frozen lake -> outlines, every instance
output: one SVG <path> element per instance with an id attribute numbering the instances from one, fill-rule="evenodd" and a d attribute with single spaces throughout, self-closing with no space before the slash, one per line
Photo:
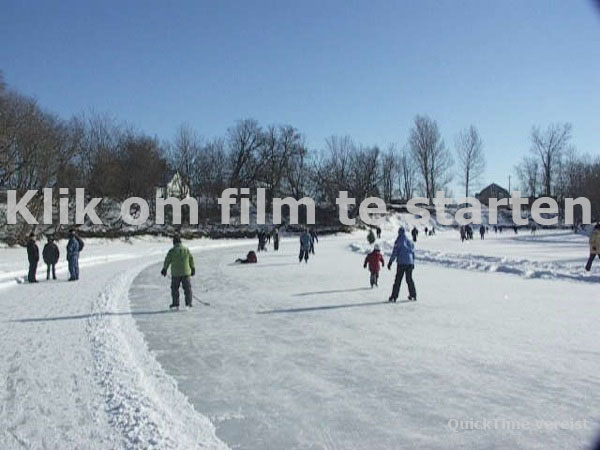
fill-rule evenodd
<path id="1" fill-rule="evenodd" d="M 600 332 L 596 321 L 600 310 L 596 282 L 549 280 L 478 270 L 461 270 L 417 262 L 415 273 L 419 302 L 387 304 L 394 273 L 383 271 L 378 289 L 368 289 L 368 272 L 362 268 L 364 255 L 349 250 L 353 238 L 322 238 L 308 264 L 297 264 L 297 242 L 285 242 L 279 252 L 260 253 L 258 265 L 232 265 L 233 259 L 245 255 L 251 246 L 196 252 L 197 276 L 193 279 L 194 293 L 212 306 L 196 304 L 192 311 L 162 314 L 135 314 L 163 309 L 170 303 L 168 283 L 159 276 L 160 266 L 151 266 L 137 277 L 130 292 L 135 320 L 156 357 L 198 411 L 214 421 L 217 436 L 233 448 L 251 449 L 496 448 L 580 448 L 590 442 L 597 428 L 597 406 L 600 402 Z M 418 243 L 426 252 L 441 251 L 456 255 L 502 256 L 504 266 L 542 263 L 555 265 L 557 271 L 577 272 L 585 259 L 585 238 L 557 233 L 535 238 L 505 236 L 461 245 L 452 231 Z M 495 430 L 452 430 L 449 425 L 467 421 L 496 420 Z M 555 430 L 552 423 L 539 421 L 574 421 L 567 429 Z M 531 424 L 532 430 L 514 430 L 514 422 Z M 401 299 L 408 296 L 403 284 Z"/>

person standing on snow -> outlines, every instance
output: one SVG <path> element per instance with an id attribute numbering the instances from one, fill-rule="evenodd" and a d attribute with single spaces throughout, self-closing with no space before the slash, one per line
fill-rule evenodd
<path id="1" fill-rule="evenodd" d="M 416 301 L 417 299 L 416 290 L 412 275 L 414 268 L 414 263 L 415 259 L 414 252 L 414 243 L 410 241 L 406 235 L 404 227 L 400 227 L 398 231 L 398 236 L 395 242 L 393 250 L 387 267 L 390 271 L 394 261 L 397 261 L 397 270 L 392 293 L 388 301 L 392 302 L 396 302 L 398 297 L 402 280 L 405 274 L 409 292 L 409 300 Z"/>
<path id="2" fill-rule="evenodd" d="M 179 308 L 180 300 L 180 295 L 179 291 L 180 285 L 183 287 L 186 307 L 192 308 L 192 300 L 193 296 L 190 277 L 195 276 L 195 268 L 193 256 L 188 248 L 182 245 L 181 239 L 178 235 L 173 238 L 173 246 L 166 255 L 161 273 L 165 277 L 170 266 L 171 269 L 171 287 L 172 303 L 169 307 L 172 309 Z"/>
<path id="3" fill-rule="evenodd" d="M 300 235 L 300 245 L 299 262 L 302 262 L 303 258 L 306 263 L 307 263 L 311 246 L 311 236 L 305 228 Z"/>
<path id="4" fill-rule="evenodd" d="M 258 231 L 258 246 L 257 251 L 266 251 L 265 245 L 266 247 L 266 242 L 267 238 L 266 237 L 266 233 L 263 231 Z"/>
<path id="5" fill-rule="evenodd" d="M 44 263 L 47 265 L 47 281 L 50 277 L 51 272 L 53 280 L 57 280 L 56 276 L 55 267 L 59 259 L 60 254 L 58 246 L 54 242 L 53 236 L 48 236 L 48 241 L 45 245 L 43 249 L 42 255 Z"/>
<path id="6" fill-rule="evenodd" d="M 69 230 L 69 239 L 67 245 L 67 255 L 68 267 L 70 276 L 68 281 L 77 281 L 79 278 L 79 267 L 78 262 L 79 258 L 79 254 L 82 249 L 81 241 L 75 233 L 74 229 Z"/>
<path id="7" fill-rule="evenodd" d="M 273 243 L 274 251 L 278 251 L 279 247 L 279 229 L 277 228 L 276 227 L 273 231 Z"/>
<path id="8" fill-rule="evenodd" d="M 310 251 L 314 256 L 315 253 L 315 249 L 314 251 L 315 245 L 315 243 L 318 243 L 318 237 L 316 231 L 313 229 L 311 229 L 309 233 L 310 235 L 311 240 Z"/>
<path id="9" fill-rule="evenodd" d="M 417 227 L 416 229 L 416 225 L 415 228 L 414 226 L 411 232 L 413 241 L 413 242 L 417 243 L 418 232 L 419 234 Z"/>
<path id="10" fill-rule="evenodd" d="M 585 271 L 590 271 L 592 267 L 592 263 L 597 255 L 600 259 L 600 220 L 595 226 L 589 239 L 590 251 L 589 258 L 585 267 Z"/>
<path id="11" fill-rule="evenodd" d="M 485 239 L 486 228 L 482 225 L 481 224 L 479 231 L 480 235 L 480 239 L 483 240 Z"/>
<path id="12" fill-rule="evenodd" d="M 378 225 L 376 228 L 377 239 L 380 239 L 381 237 L 382 231 L 380 227 Z"/>
<path id="13" fill-rule="evenodd" d="M 385 264 L 383 257 L 381 253 L 379 244 L 375 244 L 373 251 L 366 256 L 363 267 L 365 268 L 369 267 L 370 275 L 370 282 L 371 288 L 378 285 L 378 278 L 381 266 L 384 266 Z"/>
<path id="14" fill-rule="evenodd" d="M 367 238 L 368 243 L 372 245 L 376 240 L 375 234 L 374 234 L 372 229 L 370 229 L 368 233 Z"/>
<path id="15" fill-rule="evenodd" d="M 39 259 L 39 249 L 35 241 L 35 234 L 32 232 L 29 236 L 26 247 L 29 265 L 28 276 L 27 278 L 29 283 L 37 283 L 36 275 L 37 271 L 37 267 Z"/>

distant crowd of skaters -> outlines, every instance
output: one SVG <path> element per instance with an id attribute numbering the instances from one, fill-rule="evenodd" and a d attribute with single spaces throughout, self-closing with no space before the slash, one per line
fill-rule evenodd
<path id="1" fill-rule="evenodd" d="M 173 245 L 165 258 L 161 274 L 166 277 L 169 268 L 171 268 L 171 278 L 172 308 L 179 308 L 179 287 L 183 286 L 186 306 L 192 307 L 192 293 L 190 277 L 195 275 L 194 259 L 189 249 L 182 245 L 181 238 L 177 236 L 173 238 Z M 400 226 L 387 267 L 391 270 L 393 263 L 397 262 L 396 276 L 389 302 L 397 302 L 402 281 L 406 277 L 409 293 L 409 300 L 416 301 L 417 297 L 415 284 L 412 276 L 415 260 L 415 245 L 419 232 L 415 226 L 410 232 L 412 239 L 408 238 L 405 228 Z M 79 280 L 79 255 L 85 246 L 83 240 L 71 228 L 66 248 L 66 256 L 69 272 L 69 281 Z M 42 251 L 42 258 L 47 267 L 46 280 L 56 279 L 56 266 L 61 256 L 53 236 L 49 235 Z M 315 255 L 315 244 L 319 242 L 315 229 L 303 228 L 299 237 L 300 248 L 298 260 L 307 263 L 311 254 Z M 368 254 L 364 261 L 364 267 L 370 269 L 370 287 L 378 286 L 379 271 L 385 264 L 379 244 L 375 244 L 373 251 Z M 39 247 L 36 242 L 35 234 L 31 233 L 27 242 L 27 251 L 29 268 L 27 280 L 31 283 L 37 283 L 36 273 L 40 257 Z M 589 238 L 590 254 L 584 270 L 590 271 L 595 258 L 600 256 L 600 221 L 595 226 Z M 279 228 L 275 227 L 271 232 L 259 231 L 257 235 L 258 241 L 257 252 L 266 251 L 266 245 L 272 241 L 274 250 L 278 252 L 280 239 Z M 473 228 L 469 225 L 459 227 L 461 241 L 473 239 Z M 235 263 L 250 264 L 258 262 L 256 252 L 250 251 L 244 259 L 237 259 Z M 370 244 L 381 238 L 381 228 L 375 227 L 375 234 L 371 228 L 367 237 Z M 489 231 L 489 228 L 481 224 L 479 231 L 482 240 Z M 435 228 L 424 227 L 426 237 L 435 235 Z M 495 233 L 502 233 L 503 226 L 493 226 Z M 535 233 L 536 229 L 533 225 L 530 232 Z M 518 233 L 516 225 L 513 230 Z"/>
<path id="2" fill-rule="evenodd" d="M 396 273 L 389 302 L 397 302 L 402 282 L 405 277 L 409 293 L 408 301 L 417 301 L 417 293 L 413 275 L 415 264 L 415 244 L 418 238 L 419 232 L 415 226 L 411 229 L 409 238 L 404 227 L 400 227 L 387 266 L 388 270 L 392 270 L 392 265 L 396 261 Z M 192 300 L 191 285 L 188 278 L 195 273 L 191 252 L 181 245 L 181 241 L 177 236 L 174 240 L 174 247 L 169 251 L 161 273 L 166 276 L 168 267 L 172 264 L 172 295 L 173 301 L 171 308 L 179 308 L 179 285 L 183 285 L 187 306 L 192 307 Z M 375 234 L 371 228 L 367 237 L 370 244 L 375 243 L 373 250 L 366 256 L 363 266 L 369 269 L 371 288 L 378 286 L 379 273 L 385 262 L 380 245 L 374 242 L 382 236 L 381 228 L 375 227 Z M 315 253 L 315 245 L 318 241 L 317 233 L 313 229 L 305 228 L 301 231 L 299 239 L 300 245 L 299 262 L 308 262 L 309 255 Z M 257 233 L 258 243 L 257 252 L 266 251 L 266 245 L 272 241 L 275 252 L 279 249 L 279 229 L 275 228 L 271 232 L 261 231 Z M 593 260 L 600 254 L 600 221 L 595 226 L 589 239 L 590 247 L 590 254 L 586 267 L 587 271 L 591 270 Z M 244 259 L 236 259 L 236 263 L 247 264 L 258 263 L 256 252 L 250 251 Z M 468 225 L 460 228 L 461 240 L 473 239 L 473 228 Z M 483 225 L 478 229 L 482 240 L 489 231 L 489 228 Z M 426 237 L 435 235 L 435 227 L 424 227 Z M 503 231 L 503 226 L 493 226 L 494 232 L 499 233 Z M 514 233 L 518 232 L 517 228 L 513 227 Z M 533 226 L 530 232 L 535 233 Z"/>

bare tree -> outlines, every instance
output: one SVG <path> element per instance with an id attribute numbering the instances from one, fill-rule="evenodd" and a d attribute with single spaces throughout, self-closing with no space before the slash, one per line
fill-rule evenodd
<path id="1" fill-rule="evenodd" d="M 472 125 L 467 129 L 461 131 L 456 138 L 455 143 L 455 147 L 462 177 L 462 184 L 465 188 L 465 196 L 468 197 L 470 192 L 470 187 L 476 185 L 485 170 L 485 159 L 483 151 L 483 143 L 476 127 Z"/>
<path id="2" fill-rule="evenodd" d="M 530 157 L 524 157 L 521 163 L 514 168 L 521 184 L 521 190 L 527 195 L 531 197 L 535 197 L 538 195 L 540 186 L 540 167 L 536 158 Z"/>
<path id="3" fill-rule="evenodd" d="M 179 186 L 177 186 L 181 198 L 185 198 L 187 195 L 198 196 L 202 178 L 204 174 L 196 170 L 202 146 L 201 138 L 190 126 L 184 124 L 179 127 L 173 144 L 169 153 L 170 165 L 179 173 Z"/>
<path id="4" fill-rule="evenodd" d="M 313 175 L 310 162 L 310 155 L 303 142 L 301 142 L 299 146 L 292 156 L 292 157 L 286 169 L 285 179 L 286 183 L 286 190 L 285 194 L 289 194 L 294 198 L 298 200 L 307 195 L 310 189 Z"/>
<path id="5" fill-rule="evenodd" d="M 129 132 L 123 137 L 120 145 L 122 149 L 119 156 L 119 181 L 120 193 L 119 197 L 130 197 L 134 196 L 149 199 L 153 199 L 157 180 L 163 180 L 167 172 L 167 162 L 157 140 L 138 133 Z"/>
<path id="6" fill-rule="evenodd" d="M 291 126 L 269 126 L 263 135 L 263 145 L 259 148 L 258 155 L 259 170 L 258 175 L 260 180 L 265 184 L 267 200 L 270 204 L 273 198 L 281 192 L 281 185 L 283 181 L 286 170 L 295 152 L 297 152 L 301 144 L 302 137 L 298 130 Z"/>
<path id="7" fill-rule="evenodd" d="M 398 179 L 399 193 L 402 199 L 406 201 L 413 197 L 416 187 L 416 173 L 414 161 L 410 152 L 405 148 L 398 156 L 397 161 Z"/>
<path id="8" fill-rule="evenodd" d="M 349 136 L 332 136 L 326 139 L 326 147 L 315 161 L 315 180 L 317 184 L 318 191 L 324 200 L 333 206 L 341 190 L 350 190 L 350 182 L 352 158 L 352 154 L 355 150 L 355 146 L 352 140 Z"/>
<path id="9" fill-rule="evenodd" d="M 230 163 L 230 187 L 253 187 L 249 184 L 256 180 L 259 165 L 257 161 L 258 157 L 258 152 L 264 141 L 264 136 L 261 128 L 256 120 L 252 119 L 240 120 L 234 127 L 228 129 L 228 136 L 227 140 L 228 144 Z"/>
<path id="10" fill-rule="evenodd" d="M 366 197 L 378 195 L 378 185 L 380 180 L 380 176 L 379 167 L 380 169 L 379 159 L 380 149 L 376 146 L 371 147 L 365 147 L 355 148 L 351 156 L 351 161 L 349 183 L 350 190 L 352 197 L 356 199 L 356 205 L 359 205 Z"/>
<path id="11" fill-rule="evenodd" d="M 549 125 L 544 132 L 537 127 L 532 127 L 531 138 L 532 143 L 531 152 L 537 156 L 541 167 L 543 191 L 545 196 L 551 196 L 553 187 L 553 179 L 560 164 L 563 154 L 568 146 L 571 136 L 572 127 L 570 123 L 557 123 Z"/>
<path id="12" fill-rule="evenodd" d="M 397 160 L 395 146 L 390 144 L 387 151 L 381 156 L 381 181 L 383 197 L 384 201 L 391 202 L 393 195 L 395 183 L 398 174 L 397 167 Z"/>
<path id="13" fill-rule="evenodd" d="M 452 157 L 442 140 L 437 122 L 426 116 L 415 116 L 414 125 L 410 132 L 409 141 L 410 149 L 420 175 L 424 194 L 429 200 L 433 199 L 437 191 L 446 187 L 451 180 L 452 176 L 450 169 L 453 163 Z"/>

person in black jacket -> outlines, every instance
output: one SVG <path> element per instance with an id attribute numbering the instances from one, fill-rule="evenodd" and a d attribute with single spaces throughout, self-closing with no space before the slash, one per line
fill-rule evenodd
<path id="1" fill-rule="evenodd" d="M 36 277 L 37 267 L 39 259 L 39 249 L 35 241 L 35 236 L 33 232 L 32 232 L 29 237 L 27 244 L 27 252 L 29 264 L 28 281 L 31 283 L 36 283 L 37 281 Z"/>
<path id="2" fill-rule="evenodd" d="M 50 278 L 50 274 L 52 271 L 52 276 L 55 281 L 56 279 L 55 267 L 59 259 L 60 254 L 58 246 L 54 242 L 53 236 L 48 236 L 48 241 L 45 245 L 43 249 L 42 255 L 44 262 L 47 266 L 47 280 L 51 279 Z"/>

